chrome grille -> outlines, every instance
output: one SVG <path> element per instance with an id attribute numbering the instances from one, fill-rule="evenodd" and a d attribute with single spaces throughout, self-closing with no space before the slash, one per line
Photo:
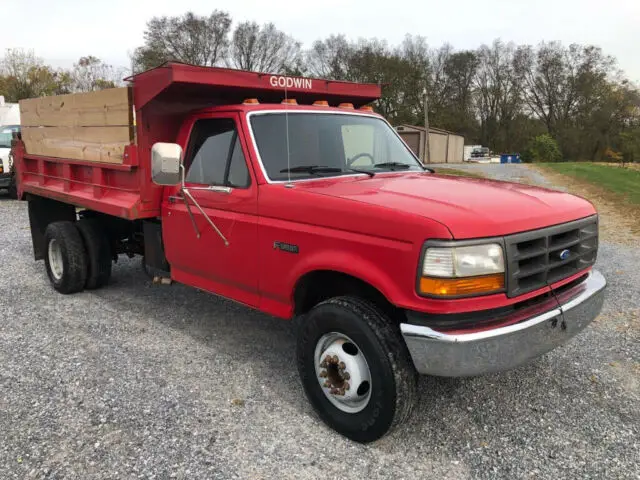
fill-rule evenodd
<path id="1" fill-rule="evenodd" d="M 598 244 L 598 219 L 596 215 L 587 218 L 559 225 L 513 235 L 505 236 L 505 246 L 507 266 L 507 296 L 514 297 L 535 290 L 568 277 L 594 264 L 596 260 Z M 561 252 L 565 252 L 563 258 L 561 258 Z"/>

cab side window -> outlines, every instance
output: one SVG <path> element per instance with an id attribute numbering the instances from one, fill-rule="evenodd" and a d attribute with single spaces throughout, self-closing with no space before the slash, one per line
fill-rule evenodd
<path id="1" fill-rule="evenodd" d="M 228 186 L 236 188 L 248 188 L 250 181 L 248 170 L 244 154 L 242 150 L 235 122 L 231 119 L 206 119 L 197 121 L 194 126 L 187 152 L 185 165 L 187 169 L 185 181 L 189 183 L 193 183 L 205 185 Z"/>

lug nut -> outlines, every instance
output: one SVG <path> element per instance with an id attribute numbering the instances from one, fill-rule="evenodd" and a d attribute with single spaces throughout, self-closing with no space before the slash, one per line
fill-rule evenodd
<path id="1" fill-rule="evenodd" d="M 348 372 L 344 372 L 342 375 L 345 380 L 349 380 L 350 378 L 350 373 Z"/>
<path id="2" fill-rule="evenodd" d="M 328 376 L 328 372 L 326 370 L 322 370 L 319 375 L 320 378 L 324 378 Z"/>
<path id="3" fill-rule="evenodd" d="M 335 364 L 337 364 L 339 361 L 339 357 L 336 355 L 334 355 L 332 359 L 332 363 Z"/>
<path id="4" fill-rule="evenodd" d="M 339 364 L 339 368 L 340 370 L 344 370 L 346 367 L 345 363 L 344 362 L 340 362 Z"/>

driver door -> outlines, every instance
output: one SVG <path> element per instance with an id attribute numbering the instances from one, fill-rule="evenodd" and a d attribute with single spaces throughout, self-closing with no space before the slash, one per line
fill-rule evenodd
<path id="1" fill-rule="evenodd" d="M 254 306 L 258 304 L 257 225 L 257 185 L 249 164 L 245 136 L 236 113 L 210 115 L 195 121 L 185 153 L 185 186 L 203 210 L 204 215 L 192 201 L 188 200 L 189 209 L 179 189 L 168 194 L 164 199 L 162 224 L 166 255 L 171 267 L 172 279 Z M 216 225 L 222 236 L 210 225 L 206 216 Z"/>

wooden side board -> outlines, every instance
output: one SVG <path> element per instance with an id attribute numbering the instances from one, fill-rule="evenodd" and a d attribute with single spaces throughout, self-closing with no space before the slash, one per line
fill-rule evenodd
<path id="1" fill-rule="evenodd" d="M 88 161 L 115 163 L 123 163 L 124 148 L 133 142 L 133 108 L 131 90 L 125 87 L 86 93 L 74 94 L 20 100 L 22 136 L 27 152 L 31 154 Z"/>
<path id="2" fill-rule="evenodd" d="M 26 149 L 29 154 L 80 160 L 110 163 L 123 163 L 124 148 L 131 143 L 133 127 L 125 126 L 106 126 L 102 127 L 22 127 L 22 136 Z"/>
<path id="3" fill-rule="evenodd" d="M 124 87 L 101 90 L 93 92 L 61 95 L 20 100 L 21 126 L 77 127 L 82 126 L 124 126 L 132 124 L 132 106 L 129 88 Z"/>

